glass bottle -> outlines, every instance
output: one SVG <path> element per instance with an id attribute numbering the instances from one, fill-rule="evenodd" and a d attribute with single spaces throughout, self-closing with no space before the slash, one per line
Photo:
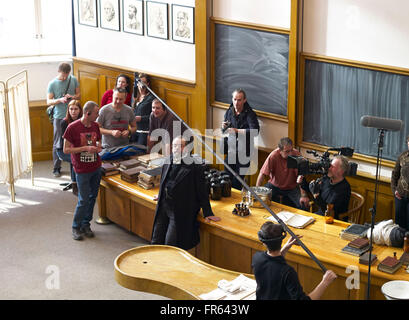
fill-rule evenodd
<path id="1" fill-rule="evenodd" d="M 405 253 L 409 253 L 409 232 L 406 232 L 404 236 L 404 243 L 403 250 Z"/>
<path id="2" fill-rule="evenodd" d="M 325 212 L 325 223 L 328 224 L 332 224 L 334 221 L 334 212 L 333 208 L 335 206 L 332 204 L 327 204 L 327 208 Z"/>

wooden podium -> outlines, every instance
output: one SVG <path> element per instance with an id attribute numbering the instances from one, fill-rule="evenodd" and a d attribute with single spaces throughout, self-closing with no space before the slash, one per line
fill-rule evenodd
<path id="1" fill-rule="evenodd" d="M 200 295 L 211 291 L 217 288 L 219 281 L 224 279 L 230 281 L 238 277 L 240 273 L 231 271 L 213 266 L 202 261 L 191 255 L 185 250 L 175 247 L 163 245 L 151 245 L 134 248 L 121 253 L 114 261 L 115 271 L 115 278 L 118 283 L 124 287 L 133 290 L 156 294 L 177 300 L 189 300 L 200 299 Z M 249 278 L 254 279 L 253 275 L 244 274 Z"/>

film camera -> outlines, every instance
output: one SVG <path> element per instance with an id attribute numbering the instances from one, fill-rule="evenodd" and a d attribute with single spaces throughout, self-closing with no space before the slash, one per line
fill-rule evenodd
<path id="1" fill-rule="evenodd" d="M 287 161 L 287 168 L 293 168 L 298 169 L 298 174 L 300 175 L 315 174 L 326 175 L 331 164 L 330 154 L 329 151 L 338 151 L 338 155 L 342 155 L 347 157 L 351 157 L 354 153 L 354 149 L 347 147 L 343 147 L 339 148 L 330 148 L 320 156 L 316 151 L 310 150 L 305 151 L 309 154 L 315 155 L 313 156 L 320 159 L 318 162 L 311 162 L 307 159 L 300 156 L 288 156 Z M 349 162 L 348 171 L 347 169 L 346 175 L 351 176 L 355 176 L 357 169 L 357 163 Z"/>
<path id="2" fill-rule="evenodd" d="M 330 155 L 329 151 L 338 151 L 338 155 L 342 155 L 347 157 L 351 157 L 353 155 L 354 149 L 347 147 L 342 147 L 340 148 L 330 148 L 320 156 L 316 151 L 311 150 L 305 151 L 309 154 L 315 155 L 313 156 L 320 159 L 318 162 L 311 162 L 307 159 L 300 156 L 288 156 L 287 161 L 287 168 L 294 168 L 298 169 L 298 175 L 317 174 L 326 176 L 331 165 Z M 309 190 L 314 194 L 319 193 L 322 178 L 318 178 L 318 179 L 311 181 L 308 186 Z M 357 163 L 349 161 L 348 168 L 345 175 L 351 176 L 355 176 L 357 171 Z"/>

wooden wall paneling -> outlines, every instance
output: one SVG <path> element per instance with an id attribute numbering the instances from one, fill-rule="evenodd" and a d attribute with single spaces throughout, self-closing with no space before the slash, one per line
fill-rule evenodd
<path id="1" fill-rule="evenodd" d="M 131 201 L 131 209 L 130 207 L 131 215 L 131 222 L 130 220 L 131 225 L 130 230 L 145 240 L 150 241 L 151 239 L 152 231 L 154 220 L 154 211 L 148 209 L 144 206 L 133 201 Z"/>
<path id="2" fill-rule="evenodd" d="M 237 242 L 214 235 L 210 235 L 210 249 L 212 253 L 212 257 L 210 263 L 211 264 L 216 266 L 234 271 L 248 273 L 252 273 L 251 267 L 252 251 L 251 249 Z"/>
<path id="3" fill-rule="evenodd" d="M 164 99 L 169 106 L 174 106 L 173 110 L 177 113 L 179 117 L 183 120 L 190 126 L 191 124 L 190 114 L 189 110 L 191 109 L 191 95 L 188 93 L 175 90 L 169 89 L 164 88 Z"/>
<path id="4" fill-rule="evenodd" d="M 353 177 L 346 177 L 351 186 L 352 191 L 356 191 L 365 197 L 365 201 L 364 205 L 361 210 L 361 216 L 360 223 L 371 222 L 371 214 L 369 210 L 373 207 L 375 185 L 375 181 L 373 179 L 359 176 Z M 394 197 L 391 190 L 390 182 L 383 178 L 379 183 L 379 191 L 377 205 L 377 212 L 375 218 L 375 222 L 378 222 L 384 220 L 394 219 L 395 213 Z"/>
<path id="5" fill-rule="evenodd" d="M 124 228 L 129 231 L 131 230 L 131 201 L 128 199 L 126 199 L 126 195 L 123 191 L 108 187 L 105 192 L 106 210 L 106 215 L 108 219 Z"/>
<path id="6" fill-rule="evenodd" d="M 298 276 L 301 284 L 302 284 L 304 292 L 308 294 L 319 284 L 322 279 L 323 274 L 322 271 L 315 268 L 304 265 L 298 264 Z M 327 290 L 323 295 L 321 299 L 324 300 L 339 299 L 348 300 L 349 298 L 349 291 L 346 287 L 346 282 L 345 284 L 346 277 L 342 276 L 342 273 L 334 271 L 337 273 L 338 278 L 331 284 L 331 290 Z M 330 294 L 332 292 L 336 292 L 336 297 Z"/>
<path id="7" fill-rule="evenodd" d="M 48 116 L 46 113 L 47 106 L 45 100 L 41 100 L 39 101 L 33 101 L 29 102 L 29 109 L 30 127 L 31 135 L 32 153 L 33 161 L 43 161 L 52 159 L 53 135 L 53 127 L 49 120 Z"/>
<path id="8" fill-rule="evenodd" d="M 84 105 L 88 101 L 94 101 L 99 105 L 105 88 L 101 88 L 100 74 L 96 73 L 92 73 L 87 71 L 79 70 L 78 75 L 79 84 L 80 88 L 81 96 L 81 104 Z"/>

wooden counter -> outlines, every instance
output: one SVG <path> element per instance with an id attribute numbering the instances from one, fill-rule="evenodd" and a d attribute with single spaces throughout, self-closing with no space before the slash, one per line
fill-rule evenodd
<path id="1" fill-rule="evenodd" d="M 221 201 L 211 201 L 212 209 L 215 215 L 221 217 L 221 221 L 215 222 L 207 222 L 199 215 L 201 243 L 196 247 L 196 257 L 208 263 L 224 269 L 245 273 L 252 273 L 251 262 L 253 254 L 265 249 L 257 237 L 257 231 L 270 215 L 265 209 L 251 208 L 251 215 L 246 217 L 238 217 L 231 213 L 234 203 L 240 202 L 241 197 L 239 191 L 233 190 L 231 198 L 225 198 Z M 275 213 L 285 210 L 313 216 L 317 221 L 303 229 L 292 229 L 298 235 L 302 236 L 302 241 L 327 268 L 333 270 L 338 276 L 325 293 L 322 299 L 365 299 L 368 266 L 358 264 L 358 257 L 342 253 L 341 250 L 349 241 L 341 239 L 339 233 L 350 224 L 336 220 L 334 224 L 330 225 L 325 224 L 323 217 L 272 202 L 271 208 Z M 100 216 L 105 217 L 146 240 L 150 240 L 156 203 L 152 198 L 158 193 L 158 189 L 147 190 L 121 180 L 119 175 L 102 178 L 99 200 Z M 305 292 L 310 293 L 322 278 L 322 271 L 301 247 L 293 246 L 286 256 L 286 260 L 296 269 Z M 375 245 L 372 253 L 377 255 L 378 259 L 371 267 L 371 299 L 384 299 L 379 287 L 389 280 L 409 280 L 409 275 L 403 267 L 392 275 L 377 270 L 378 263 L 387 256 L 393 256 L 393 252 L 397 252 L 399 258 L 402 253 L 402 249 Z M 353 280 L 359 278 L 359 283 Z"/>

